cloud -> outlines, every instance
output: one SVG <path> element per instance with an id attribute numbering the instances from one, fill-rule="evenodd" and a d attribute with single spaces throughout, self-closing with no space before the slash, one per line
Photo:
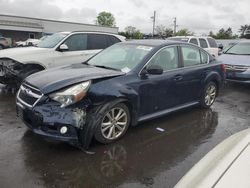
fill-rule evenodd
<path id="1" fill-rule="evenodd" d="M 243 0 L 239 1 L 231 0 L 208 0 L 204 1 L 196 0 L 180 0 L 176 1 L 170 0 L 149 0 L 145 1 L 141 0 L 79 0 L 21 0 L 0 0 L 0 10 L 1 14 L 11 14 L 25 16 L 63 20 L 81 22 L 93 24 L 96 19 L 97 14 L 102 11 L 107 11 L 113 13 L 116 19 L 116 25 L 122 30 L 129 25 L 134 26 L 146 33 L 152 32 L 152 20 L 150 19 L 155 9 L 157 13 L 156 25 L 162 25 L 173 28 L 173 18 L 177 16 L 178 29 L 185 28 L 198 34 L 207 33 L 211 30 L 216 33 L 221 27 L 232 27 L 233 31 L 237 31 L 241 25 L 250 24 L 250 14 L 249 10 L 250 4 L 250 0 Z"/>

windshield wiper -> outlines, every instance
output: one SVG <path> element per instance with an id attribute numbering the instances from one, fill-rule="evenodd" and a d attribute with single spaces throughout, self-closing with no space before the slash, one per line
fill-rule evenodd
<path id="1" fill-rule="evenodd" d="M 102 65 L 91 65 L 99 68 L 111 69 L 112 70 L 120 71 L 122 70 L 118 69 L 106 66 Z"/>

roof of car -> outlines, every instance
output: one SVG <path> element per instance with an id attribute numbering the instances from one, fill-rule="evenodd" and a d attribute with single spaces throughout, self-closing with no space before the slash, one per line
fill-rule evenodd
<path id="1" fill-rule="evenodd" d="M 122 43 L 131 44 L 141 45 L 152 46 L 158 46 L 166 44 L 165 45 L 180 43 L 184 43 L 182 42 L 174 41 L 159 39 L 144 39 L 140 40 L 132 40 L 124 42 Z M 184 44 L 186 44 L 185 42 Z"/>

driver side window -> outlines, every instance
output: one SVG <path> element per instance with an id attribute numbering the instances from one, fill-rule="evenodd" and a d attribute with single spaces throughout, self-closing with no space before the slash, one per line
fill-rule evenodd
<path id="1" fill-rule="evenodd" d="M 68 47 L 68 51 L 79 51 L 86 50 L 87 48 L 87 35 L 85 34 L 76 34 L 71 36 L 63 43 L 66 44 Z"/>
<path id="2" fill-rule="evenodd" d="M 170 70 L 178 68 L 178 52 L 177 47 L 168 47 L 158 51 L 155 55 L 150 61 L 148 65 L 146 66 L 148 67 L 152 65 L 156 65 L 160 66 L 163 70 L 164 71 Z"/>

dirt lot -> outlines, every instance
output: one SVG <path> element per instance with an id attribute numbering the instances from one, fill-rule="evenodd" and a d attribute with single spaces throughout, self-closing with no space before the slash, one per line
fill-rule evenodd
<path id="1" fill-rule="evenodd" d="M 91 150 L 95 153 L 92 155 L 87 154 L 66 144 L 49 142 L 35 135 L 30 131 L 16 118 L 15 109 L 15 99 L 14 94 L 1 92 L 0 97 L 0 184 L 2 188 L 9 187 L 109 187 L 173 187 L 182 176 L 211 149 L 225 138 L 239 131 L 250 127 L 250 86 L 227 85 L 216 102 L 210 110 L 202 110 L 195 108 L 189 109 L 155 120 L 140 125 L 130 129 L 125 137 L 116 143 L 108 145 L 101 145 L 97 143 L 92 143 Z M 156 129 L 163 128 L 163 132 Z"/>

